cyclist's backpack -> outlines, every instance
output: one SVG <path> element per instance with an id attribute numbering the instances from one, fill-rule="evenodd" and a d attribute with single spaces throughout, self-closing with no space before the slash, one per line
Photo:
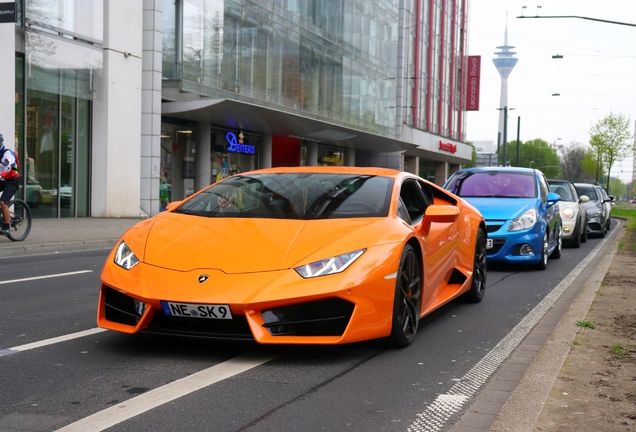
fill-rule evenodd
<path id="1" fill-rule="evenodd" d="M 14 171 L 14 175 L 8 178 L 10 178 L 19 177 L 20 169 L 20 161 L 18 156 L 16 152 L 5 147 L 0 153 L 0 160 L 1 162 L 2 158 L 7 151 L 11 152 L 13 154 L 15 161 L 12 165 L 13 171 Z"/>

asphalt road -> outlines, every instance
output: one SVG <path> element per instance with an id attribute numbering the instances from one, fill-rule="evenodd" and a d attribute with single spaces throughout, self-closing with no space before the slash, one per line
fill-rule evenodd
<path id="1" fill-rule="evenodd" d="M 471 403 L 466 403 L 427 429 L 421 427 L 421 414 L 442 395 L 451 393 L 492 350 L 602 241 L 592 237 L 578 249 L 564 248 L 562 258 L 550 260 L 546 271 L 522 268 L 489 267 L 486 296 L 479 305 L 455 301 L 422 320 L 415 342 L 407 349 L 388 349 L 379 341 L 333 347 L 261 346 L 255 343 L 222 343 L 205 340 L 146 336 L 130 336 L 96 329 L 95 320 L 100 271 L 108 251 L 90 251 L 0 259 L 0 431 L 53 431 L 57 430 L 162 431 L 390 431 L 449 430 Z M 467 390 L 469 399 L 476 397 L 489 376 L 486 372 Z"/>

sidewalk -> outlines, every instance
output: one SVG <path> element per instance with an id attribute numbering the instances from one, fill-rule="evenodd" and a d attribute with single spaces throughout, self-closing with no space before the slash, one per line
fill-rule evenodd
<path id="1" fill-rule="evenodd" d="M 6 237 L 0 237 L 0 258 L 62 252 L 103 249 L 111 249 L 122 234 L 141 219 L 111 218 L 62 218 L 58 219 L 33 219 L 30 233 L 24 241 L 18 242 L 12 242 Z"/>

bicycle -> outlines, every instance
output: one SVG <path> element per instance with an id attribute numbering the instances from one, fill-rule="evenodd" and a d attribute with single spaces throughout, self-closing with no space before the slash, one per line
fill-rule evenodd
<path id="1" fill-rule="evenodd" d="M 32 218 L 30 209 L 25 201 L 18 199 L 10 200 L 9 206 L 10 210 L 10 234 L 1 234 L 7 237 L 12 241 L 23 241 L 28 235 L 31 228 Z"/>

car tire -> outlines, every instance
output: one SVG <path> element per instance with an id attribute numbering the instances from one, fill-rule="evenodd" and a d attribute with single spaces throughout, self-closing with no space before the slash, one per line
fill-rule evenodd
<path id="1" fill-rule="evenodd" d="M 417 330 L 420 314 L 422 283 L 422 274 L 421 261 L 412 246 L 406 245 L 402 253 L 398 270 L 394 298 L 392 325 L 392 329 L 389 338 L 389 343 L 393 346 L 402 348 L 408 346 L 413 340 Z"/>
<path id="2" fill-rule="evenodd" d="M 583 227 L 582 226 L 581 243 L 586 243 L 588 238 L 587 226 L 587 222 L 586 221 Z"/>
<path id="3" fill-rule="evenodd" d="M 576 248 L 580 248 L 582 240 L 582 229 L 581 225 L 577 223 L 577 226 L 575 232 L 572 236 L 572 240 L 570 244 L 571 247 Z"/>
<path id="4" fill-rule="evenodd" d="M 464 296 L 466 300 L 472 303 L 479 303 L 483 298 L 486 286 L 487 270 L 487 261 L 486 236 L 482 229 L 479 229 L 477 235 L 475 246 L 474 262 L 471 286 L 470 290 L 466 292 Z"/>
<path id="5" fill-rule="evenodd" d="M 611 218 L 608 218 L 607 222 L 606 223 L 606 231 L 610 231 L 611 227 Z"/>
<path id="6" fill-rule="evenodd" d="M 548 240 L 548 236 L 547 231 L 544 235 L 542 246 L 541 255 L 541 259 L 537 266 L 540 270 L 544 270 L 547 268 L 548 256 L 548 246 L 549 248 Z"/>
<path id="7" fill-rule="evenodd" d="M 562 246 L 563 242 L 562 237 L 562 231 L 561 227 L 557 227 L 558 231 L 557 243 L 555 247 L 555 248 L 550 256 L 550 258 L 558 259 L 561 257 L 562 253 Z"/>

